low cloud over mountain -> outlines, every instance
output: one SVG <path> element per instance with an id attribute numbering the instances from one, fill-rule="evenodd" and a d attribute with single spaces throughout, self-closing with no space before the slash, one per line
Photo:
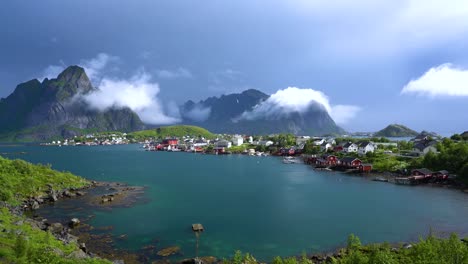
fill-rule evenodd
<path id="1" fill-rule="evenodd" d="M 322 92 L 307 88 L 303 89 L 295 87 L 288 87 L 273 94 L 266 100 L 255 106 L 251 111 L 247 111 L 237 118 L 236 121 L 243 120 L 274 119 L 278 119 L 287 117 L 293 113 L 301 113 L 303 114 L 309 111 L 310 107 L 317 107 L 326 110 L 336 123 L 343 124 L 354 118 L 357 113 L 360 109 L 359 107 L 350 105 L 331 105 L 327 96 Z"/>

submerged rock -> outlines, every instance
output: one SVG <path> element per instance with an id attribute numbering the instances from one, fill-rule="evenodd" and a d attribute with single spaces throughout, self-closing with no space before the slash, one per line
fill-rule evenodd
<path id="1" fill-rule="evenodd" d="M 39 204 L 36 200 L 34 201 L 33 201 L 31 205 L 31 209 L 35 210 L 39 209 Z"/>
<path id="2" fill-rule="evenodd" d="M 176 246 L 172 246 L 174 247 L 169 247 L 161 250 L 157 252 L 157 254 L 158 256 L 167 257 L 171 255 L 178 254 L 180 251 L 180 247 Z"/>
<path id="3" fill-rule="evenodd" d="M 63 196 L 65 197 L 72 198 L 70 197 L 75 197 L 76 195 L 75 193 L 68 191 L 70 190 L 66 190 L 63 192 Z"/>
<path id="4" fill-rule="evenodd" d="M 80 220 L 77 218 L 72 218 L 69 223 L 69 226 L 73 228 L 79 225 L 80 224 Z"/>

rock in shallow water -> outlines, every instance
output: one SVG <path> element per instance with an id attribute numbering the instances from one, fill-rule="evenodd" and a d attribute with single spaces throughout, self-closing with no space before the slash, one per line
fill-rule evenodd
<path id="1" fill-rule="evenodd" d="M 172 255 L 176 254 L 180 252 L 180 247 L 176 246 L 172 246 L 174 247 L 169 247 L 161 250 L 157 252 L 157 254 L 158 256 L 167 257 L 171 255 Z"/>
<path id="2" fill-rule="evenodd" d="M 80 220 L 77 218 L 72 218 L 69 223 L 69 226 L 73 228 L 79 225 L 80 224 Z"/>

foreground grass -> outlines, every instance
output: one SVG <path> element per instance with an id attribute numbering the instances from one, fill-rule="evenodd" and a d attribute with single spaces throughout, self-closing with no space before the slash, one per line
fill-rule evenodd
<path id="1" fill-rule="evenodd" d="M 104 259 L 88 258 L 80 259 L 74 255 L 80 250 L 76 243 L 65 244 L 57 239 L 50 233 L 36 228 L 33 228 L 25 218 L 12 215 L 7 208 L 0 208 L 0 263 L 54 263 L 75 264 L 79 263 L 100 264 L 112 263 Z"/>
<path id="2" fill-rule="evenodd" d="M 42 195 L 51 188 L 54 190 L 61 190 L 67 188 L 78 188 L 88 185 L 88 181 L 70 173 L 56 171 L 51 169 L 50 166 L 36 165 L 20 160 L 11 160 L 0 157 L 0 263 L 68 263 L 72 264 L 79 263 L 112 263 L 110 261 L 94 258 L 82 258 L 79 253 L 81 252 L 76 242 L 65 244 L 61 241 L 57 240 L 53 235 L 36 227 L 32 226 L 33 222 L 23 216 L 13 215 L 6 206 L 21 204 L 26 198 Z"/>
<path id="3" fill-rule="evenodd" d="M 337 264 L 438 264 L 464 264 L 468 263 L 468 242 L 461 241 L 456 234 L 452 234 L 448 239 L 437 238 L 431 235 L 408 248 L 399 247 L 395 248 L 387 244 L 374 244 L 362 246 L 358 237 L 350 235 L 348 239 L 348 246 L 340 251 L 340 257 L 329 257 L 326 263 Z M 232 259 L 224 260 L 224 264 L 255 264 L 260 263 L 250 254 L 243 254 L 238 250 Z M 277 257 L 271 262 L 274 264 L 313 264 L 313 260 L 309 258 L 304 254 L 302 257 L 293 257 L 285 258 Z"/>
<path id="4" fill-rule="evenodd" d="M 19 204 L 27 198 L 43 195 L 51 188 L 57 191 L 68 188 L 77 188 L 84 187 L 90 183 L 86 180 L 67 172 L 61 172 L 54 170 L 48 165 L 36 165 L 20 160 L 11 160 L 0 157 L 0 200 L 15 205 Z"/>

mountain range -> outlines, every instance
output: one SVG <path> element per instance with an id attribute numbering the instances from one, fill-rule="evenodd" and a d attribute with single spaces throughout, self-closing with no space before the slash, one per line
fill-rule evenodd
<path id="1" fill-rule="evenodd" d="M 41 82 L 35 79 L 18 85 L 12 94 L 5 98 L 0 99 L 0 141 L 41 141 L 53 138 L 63 138 L 98 131 L 135 131 L 154 126 L 144 124 L 136 113 L 127 107 L 112 107 L 105 110 L 92 109 L 82 97 L 99 90 L 93 86 L 84 69 L 78 66 L 69 66 L 54 79 L 45 79 Z M 188 101 L 180 106 L 180 118 L 182 123 L 202 126 L 215 133 L 269 134 L 286 132 L 305 135 L 319 135 L 333 133 L 344 133 L 343 129 L 337 126 L 326 110 L 320 104 L 312 104 L 304 111 L 279 111 L 263 115 L 255 114 L 262 104 L 269 101 L 270 96 L 257 90 L 252 89 L 236 94 L 223 95 L 219 97 L 211 97 L 198 102 Z"/>
<path id="2" fill-rule="evenodd" d="M 112 108 L 105 111 L 94 110 L 87 106 L 85 102 L 79 99 L 78 94 L 86 95 L 96 90 L 91 83 L 83 68 L 76 66 L 71 66 L 66 69 L 55 79 L 44 79 L 42 83 L 35 79 L 18 85 L 12 94 L 0 100 L 0 132 L 2 140 L 29 141 L 39 141 L 57 137 L 70 137 L 92 131 L 106 131 L 110 130 L 129 131 L 139 130 L 145 127 L 138 115 L 128 108 Z"/>
<path id="3" fill-rule="evenodd" d="M 215 133 L 269 134 L 280 133 L 286 132 L 301 135 L 319 135 L 337 133 L 342 133 L 345 131 L 337 126 L 326 110 L 321 106 L 317 104 L 311 104 L 306 111 L 286 111 L 280 109 L 266 115 L 255 115 L 256 111 L 262 103 L 266 103 L 270 96 L 258 90 L 250 89 L 241 93 L 225 95 L 218 97 L 212 97 L 198 102 L 188 101 L 181 108 L 181 113 L 184 123 L 201 126 Z M 194 115 L 193 113 L 206 113 L 205 119 L 200 115 Z"/>

